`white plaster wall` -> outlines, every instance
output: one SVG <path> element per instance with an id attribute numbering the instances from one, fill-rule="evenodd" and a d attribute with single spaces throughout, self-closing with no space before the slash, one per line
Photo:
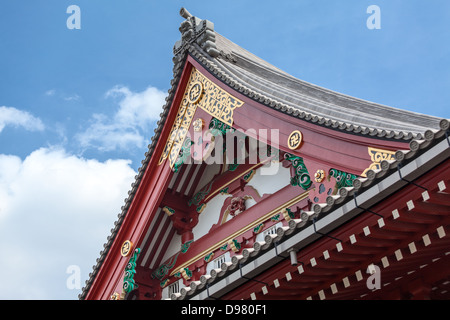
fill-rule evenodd
<path id="1" fill-rule="evenodd" d="M 219 219 L 221 209 L 226 198 L 230 197 L 232 195 L 221 194 L 219 193 L 210 200 L 207 204 L 205 208 L 199 216 L 199 221 L 197 225 L 193 228 L 194 240 L 196 240 L 207 234 L 212 226 L 212 225 L 217 223 Z"/>
<path id="2" fill-rule="evenodd" d="M 248 209 L 252 207 L 252 206 L 256 204 L 256 201 L 252 198 L 245 200 L 245 205 L 246 209 Z"/>
<path id="3" fill-rule="evenodd" d="M 204 171 L 199 183 L 195 190 L 194 194 L 198 193 L 204 187 L 209 183 L 211 182 L 211 181 L 214 177 L 216 175 L 220 172 L 221 166 L 222 165 L 216 164 L 211 164 L 206 167 L 205 171 Z"/>
<path id="4" fill-rule="evenodd" d="M 284 168 L 280 163 L 276 162 L 272 162 L 270 167 L 264 167 L 258 168 L 255 174 L 248 184 L 256 189 L 261 197 L 265 194 L 272 194 L 276 192 L 286 186 L 290 184 L 290 168 Z"/>
<path id="5" fill-rule="evenodd" d="M 179 252 L 181 248 L 181 235 L 178 235 L 176 232 L 173 237 L 170 241 L 171 241 L 166 251 L 162 260 L 163 263 L 172 256 Z"/>
<path id="6" fill-rule="evenodd" d="M 270 169 L 266 168 L 259 168 L 248 184 L 257 190 L 260 196 L 267 194 L 271 194 L 275 193 L 290 183 L 290 172 L 289 168 L 283 168 L 281 164 L 277 162 L 273 162 Z M 208 202 L 205 208 L 199 217 L 199 223 L 193 228 L 194 240 L 196 240 L 207 234 L 212 226 L 214 224 L 218 223 L 220 212 L 226 198 L 231 196 L 219 193 Z M 248 199 L 246 202 L 246 209 L 248 209 L 257 203 L 254 199 Z M 226 221 L 230 220 L 232 217 L 228 216 Z M 209 174 L 214 172 L 218 171 L 212 170 Z"/>

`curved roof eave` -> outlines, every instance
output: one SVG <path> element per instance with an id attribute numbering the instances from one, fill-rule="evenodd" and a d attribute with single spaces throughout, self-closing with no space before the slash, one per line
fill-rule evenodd
<path id="1" fill-rule="evenodd" d="M 188 48 L 191 55 L 220 80 L 235 90 L 262 104 L 298 118 L 335 129 L 342 130 L 356 134 L 375 136 L 382 138 L 403 140 L 422 139 L 425 131 L 429 129 L 438 129 L 440 118 L 370 102 L 326 89 L 293 77 L 252 54 L 215 32 L 215 49 L 219 52 L 216 56 L 212 56 L 203 50 L 201 45 L 194 41 Z"/>

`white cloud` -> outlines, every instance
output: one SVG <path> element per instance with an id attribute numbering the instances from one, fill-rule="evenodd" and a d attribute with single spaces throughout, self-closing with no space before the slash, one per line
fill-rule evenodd
<path id="1" fill-rule="evenodd" d="M 145 129 L 149 122 L 158 120 L 165 100 L 166 94 L 154 87 L 149 87 L 145 90 L 141 92 L 135 93 L 131 91 L 126 87 L 122 86 L 116 86 L 107 92 L 105 96 L 108 97 L 122 97 L 122 99 L 119 103 L 120 107 L 119 111 L 115 114 L 115 121 L 124 125 L 136 125 L 143 129 Z"/>
<path id="2" fill-rule="evenodd" d="M 85 131 L 77 135 L 76 138 L 79 142 L 82 148 L 95 148 L 101 151 L 113 151 L 118 149 L 125 150 L 131 145 L 136 147 L 141 148 L 145 145 L 145 140 L 143 136 L 137 128 L 126 126 L 116 122 L 110 121 L 104 114 L 94 114 L 92 117 L 91 124 Z"/>
<path id="3" fill-rule="evenodd" d="M 91 271 L 118 214 L 136 173 L 130 166 L 130 160 L 109 160 L 104 162 L 80 158 L 69 154 L 62 149 L 42 148 L 33 152 L 23 160 L 15 156 L 0 154 L 0 240 L 3 250 L 0 260 L 0 269 L 5 275 L 0 282 L 0 299 L 76 299 L 81 290 L 70 290 L 65 283 L 70 275 L 65 272 L 69 266 L 74 265 L 81 269 L 81 288 Z"/>
<path id="4" fill-rule="evenodd" d="M 132 92 L 128 87 L 122 86 L 117 86 L 109 90 L 105 95 L 106 98 L 110 98 L 119 99 L 118 103 L 119 107 L 117 111 L 111 118 L 103 114 L 96 114 L 92 116 L 91 123 L 89 127 L 83 132 L 77 135 L 77 138 L 83 148 L 96 148 L 102 151 L 111 151 L 119 149 L 125 150 L 131 147 L 143 148 L 148 142 L 145 137 L 149 135 L 149 129 L 151 124 L 160 118 L 160 114 L 165 101 L 166 94 L 158 89 L 153 87 L 149 87 L 141 92 Z"/>
<path id="5" fill-rule="evenodd" d="M 66 101 L 78 101 L 82 98 L 77 94 L 71 94 L 73 95 L 65 96 L 63 99 Z"/>
<path id="6" fill-rule="evenodd" d="M 17 109 L 13 107 L 0 106 L 0 134 L 6 126 L 21 127 L 29 131 L 40 131 L 44 130 L 44 125 L 40 119 L 32 115 L 28 112 Z"/>
<path id="7" fill-rule="evenodd" d="M 77 101 L 81 100 L 81 96 L 75 93 L 71 94 L 68 94 L 58 91 L 58 97 L 66 101 L 70 102 Z M 52 97 L 56 95 L 57 91 L 56 89 L 48 89 L 44 94 L 49 97 Z"/>
<path id="8" fill-rule="evenodd" d="M 47 90 L 45 93 L 46 96 L 51 96 L 55 95 L 56 91 L 55 89 L 49 89 L 51 90 Z"/>

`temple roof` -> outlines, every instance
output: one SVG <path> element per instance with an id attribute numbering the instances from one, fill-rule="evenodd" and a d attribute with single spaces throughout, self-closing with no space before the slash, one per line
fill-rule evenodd
<path id="1" fill-rule="evenodd" d="M 242 94 L 268 107 L 318 125 L 355 134 L 394 140 L 410 141 L 411 150 L 396 152 L 396 160 L 385 162 L 380 171 L 368 173 L 368 177 L 355 180 L 355 187 L 343 190 L 336 202 L 321 205 L 317 204 L 313 209 L 313 214 L 316 215 L 324 211 L 331 211 L 338 205 L 343 203 L 354 190 L 362 190 L 380 180 L 387 172 L 397 168 L 397 164 L 406 159 L 411 160 L 444 138 L 449 126 L 449 121 L 439 118 L 381 105 L 352 97 L 317 86 L 296 78 L 254 55 L 216 32 L 212 22 L 194 17 L 182 7 L 180 13 L 185 19 L 180 25 L 181 39 L 174 44 L 173 76 L 161 117 L 157 124 L 154 135 L 133 183 L 123 206 L 102 250 L 79 297 L 83 300 L 89 291 L 112 245 L 133 200 L 165 124 L 188 54 L 195 59 L 218 79 Z"/>
<path id="2" fill-rule="evenodd" d="M 421 138 L 424 131 L 428 129 L 438 129 L 440 118 L 382 105 L 342 94 L 301 80 L 277 68 L 239 46 L 215 31 L 213 23 L 192 16 L 183 8 L 181 14 L 187 19 L 181 25 L 182 39 L 175 45 L 174 54 L 181 54 L 181 49 L 188 49 L 191 55 L 204 65 L 219 79 L 245 95 L 267 106 L 306 120 L 330 127 L 362 134 L 368 134 L 385 138 L 404 139 Z"/>

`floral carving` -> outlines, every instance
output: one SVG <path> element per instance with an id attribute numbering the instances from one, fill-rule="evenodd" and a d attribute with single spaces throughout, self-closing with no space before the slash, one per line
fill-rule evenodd
<path id="1" fill-rule="evenodd" d="M 230 215 L 234 217 L 235 216 L 244 211 L 245 211 L 245 197 L 236 197 L 231 199 L 231 203 L 228 207 L 227 209 Z"/>

